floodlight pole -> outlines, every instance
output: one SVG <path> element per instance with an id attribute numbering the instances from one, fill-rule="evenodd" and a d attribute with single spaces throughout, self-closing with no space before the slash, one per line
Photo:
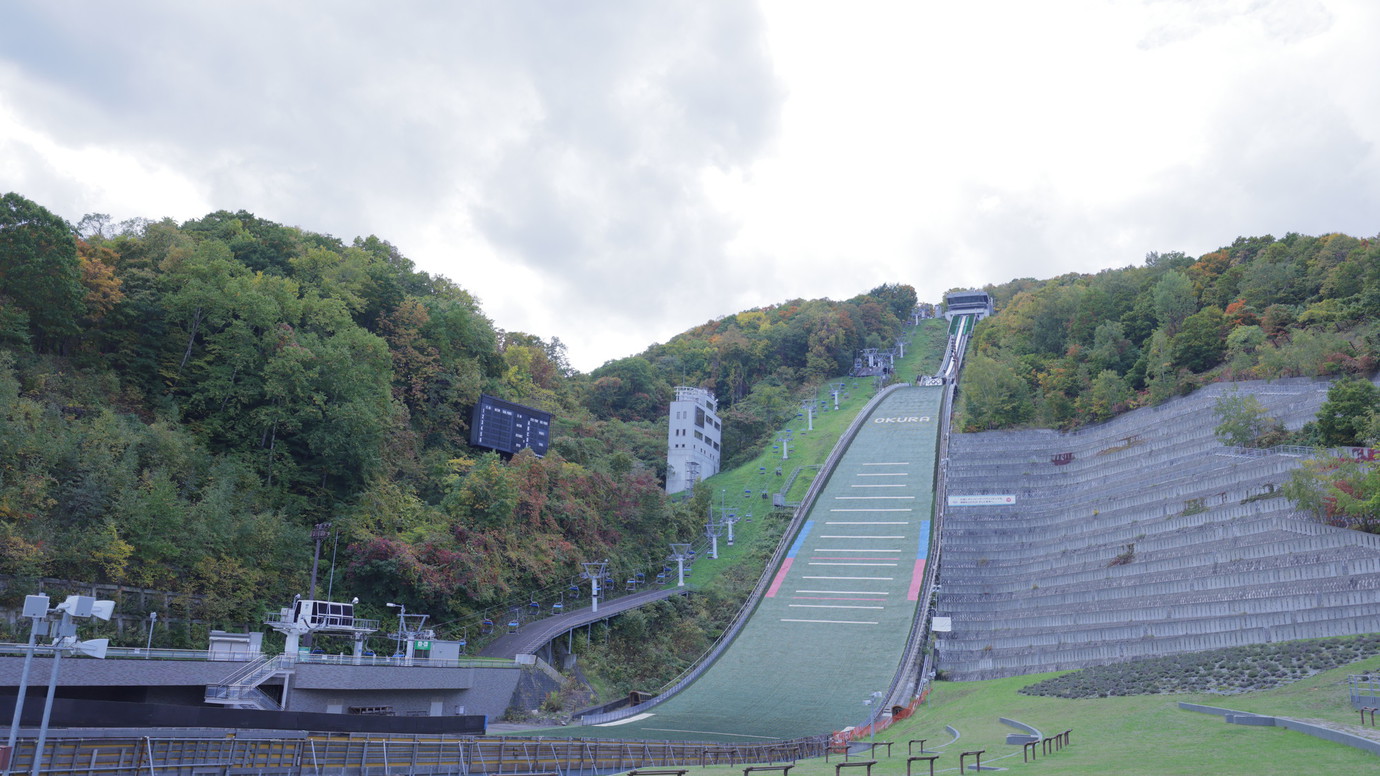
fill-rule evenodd
<path id="1" fill-rule="evenodd" d="M 402 654 L 402 640 L 405 636 L 406 625 L 405 620 L 405 616 L 406 612 L 404 604 L 388 602 L 384 605 L 389 608 L 396 608 L 400 609 L 397 645 L 395 648 L 395 654 Z"/>
<path id="2" fill-rule="evenodd" d="M 73 608 L 77 609 L 76 616 L 83 617 L 95 616 L 108 620 L 114 605 L 112 601 L 97 601 L 92 597 L 72 595 L 56 608 L 63 613 L 55 633 L 53 662 L 50 673 L 46 699 L 39 732 L 32 763 L 31 776 L 39 776 L 55 692 L 60 660 L 70 638 L 75 647 L 76 626 L 74 619 Z M 102 638 L 99 657 L 104 658 L 105 645 Z"/>
<path id="3" fill-rule="evenodd" d="M 32 620 L 25 658 L 22 670 L 7 744 L 12 758 L 17 739 L 18 730 L 23 709 L 31 666 L 36 647 L 36 638 L 49 609 L 50 598 L 45 595 L 26 596 L 24 612 Z M 4 773 L 8 775 L 11 770 L 7 762 Z M 41 607 L 42 613 L 38 613 Z"/>
<path id="4" fill-rule="evenodd" d="M 146 658 L 148 657 L 148 653 L 151 649 L 151 643 L 154 629 L 159 614 L 155 611 L 151 611 L 149 614 L 149 629 L 146 646 Z"/>
<path id="5" fill-rule="evenodd" d="M 64 650 L 59 647 L 54 650 L 45 703 L 40 726 L 39 735 L 34 752 L 31 771 L 31 776 L 38 776 L 42 760 L 54 697 L 60 659 Z M 75 632 L 75 626 L 72 622 L 69 614 L 64 610 L 57 632 L 59 641 L 65 637 L 65 631 L 70 630 Z"/>

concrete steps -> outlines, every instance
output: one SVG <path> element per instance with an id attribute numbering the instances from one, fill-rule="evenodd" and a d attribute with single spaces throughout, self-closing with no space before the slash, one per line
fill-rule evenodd
<path id="1" fill-rule="evenodd" d="M 946 508 L 937 613 L 953 618 L 954 629 L 939 640 L 940 669 L 953 679 L 978 679 L 1086 666 L 1139 656 L 1380 630 L 1380 537 L 1324 526 L 1294 513 L 1287 500 L 1271 496 L 1301 459 L 1281 456 L 1250 458 L 1229 455 L 1213 436 L 1215 402 L 1230 386 L 1217 385 L 1151 409 L 1137 411 L 1100 426 L 1065 434 L 1044 430 L 952 436 L 945 482 L 948 494 L 1013 494 L 1015 505 Z M 1327 382 L 1300 379 L 1236 384 L 1235 389 L 1254 394 L 1272 415 L 1294 428 L 1313 418 L 1326 395 Z M 1072 453 L 1072 460 L 1056 466 L 1053 456 Z"/>

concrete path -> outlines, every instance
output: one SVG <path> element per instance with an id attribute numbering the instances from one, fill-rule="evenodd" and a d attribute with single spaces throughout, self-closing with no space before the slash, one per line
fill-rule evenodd
<path id="1" fill-rule="evenodd" d="M 598 612 L 594 612 L 590 606 L 523 624 L 518 632 L 505 634 L 479 651 L 479 656 L 511 659 L 519 654 L 535 654 L 547 644 L 570 630 L 606 619 L 620 613 L 677 595 L 685 594 L 688 588 L 667 587 L 643 591 L 600 602 Z"/>

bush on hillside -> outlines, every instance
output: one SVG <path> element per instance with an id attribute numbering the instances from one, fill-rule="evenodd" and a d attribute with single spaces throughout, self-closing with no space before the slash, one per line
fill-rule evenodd
<path id="1" fill-rule="evenodd" d="M 1246 646 L 1135 660 L 1073 671 L 1020 688 L 1021 694 L 1069 698 L 1081 698 L 1176 693 L 1235 694 L 1273 688 L 1380 653 L 1380 633 L 1361 636 L 1307 640 Z"/>

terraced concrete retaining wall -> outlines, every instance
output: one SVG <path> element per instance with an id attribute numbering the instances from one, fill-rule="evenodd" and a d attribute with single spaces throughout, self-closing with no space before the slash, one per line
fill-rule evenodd
<path id="1" fill-rule="evenodd" d="M 953 679 L 978 679 L 1083 667 L 1131 658 L 1265 642 L 1380 631 L 1380 537 L 1321 525 L 1296 512 L 1276 491 L 1302 459 L 1285 456 L 1248 457 L 1233 454 L 1213 437 L 1215 403 L 1225 390 L 1251 394 L 1290 429 L 1314 418 L 1330 384 L 1308 379 L 1209 386 L 1190 396 L 1128 414 L 1100 426 L 1065 434 L 1044 430 L 953 435 L 944 486 L 950 498 L 943 530 L 938 614 L 952 616 L 954 629 L 938 642 L 939 668 Z M 955 506 L 953 497 L 1011 496 L 1010 504 Z"/>

